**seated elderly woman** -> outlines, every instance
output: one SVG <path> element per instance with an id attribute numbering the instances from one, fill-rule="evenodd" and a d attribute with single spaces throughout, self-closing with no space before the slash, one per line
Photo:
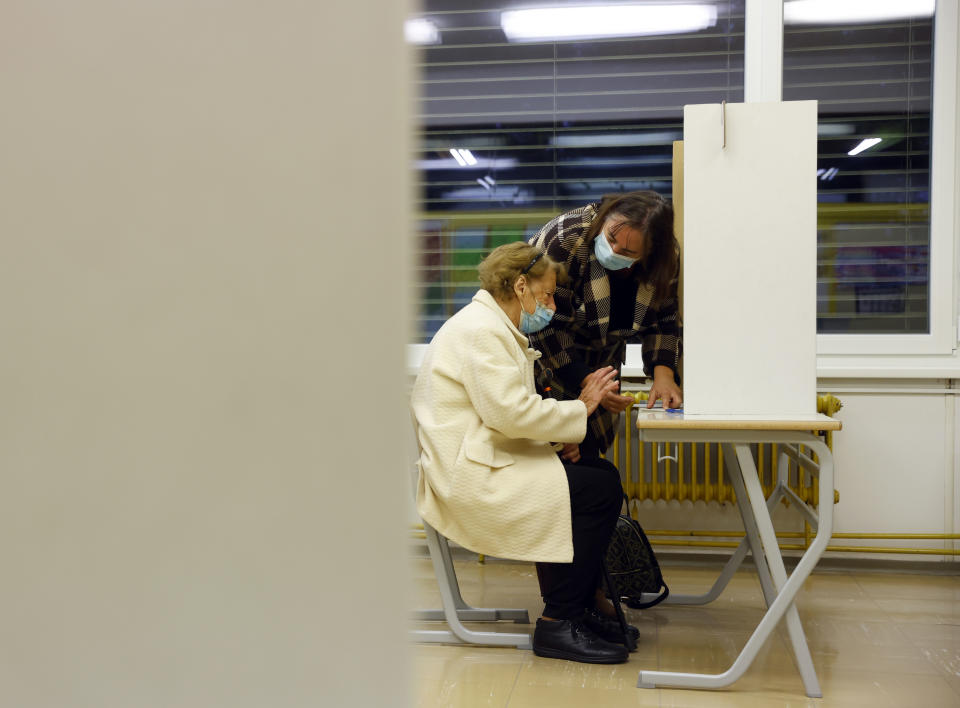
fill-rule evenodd
<path id="1" fill-rule="evenodd" d="M 558 279 L 566 279 L 564 268 L 535 247 L 519 242 L 498 247 L 479 265 L 481 288 L 467 305 L 444 324 L 429 345 L 411 397 L 421 451 L 417 507 L 421 517 L 448 538 L 473 551 L 498 557 L 536 562 L 545 607 L 534 633 L 533 648 L 536 655 L 594 663 L 621 663 L 628 657 L 621 626 L 598 607 L 607 602 L 598 591 L 602 560 L 621 506 L 622 492 L 619 471 L 603 458 L 564 460 L 556 453 L 563 443 L 579 443 L 586 434 L 587 419 L 607 393 L 617 389 L 616 372 L 611 366 L 591 373 L 577 400 L 546 400 L 536 393 L 533 362 L 541 355 L 530 347 L 526 335 L 545 326 L 555 310 L 553 294 Z"/>

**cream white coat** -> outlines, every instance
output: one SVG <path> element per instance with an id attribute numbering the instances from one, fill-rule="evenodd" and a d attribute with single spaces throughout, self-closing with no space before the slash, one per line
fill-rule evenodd
<path id="1" fill-rule="evenodd" d="M 529 561 L 571 562 L 573 553 L 569 491 L 563 467 L 550 442 L 581 442 L 586 433 L 587 407 L 580 400 L 560 401 L 542 398 L 535 391 L 533 363 L 539 356 L 488 291 L 480 290 L 467 305 L 442 326 L 428 347 L 411 398 L 420 449 L 417 509 L 422 518 L 446 537 L 477 553 Z"/>

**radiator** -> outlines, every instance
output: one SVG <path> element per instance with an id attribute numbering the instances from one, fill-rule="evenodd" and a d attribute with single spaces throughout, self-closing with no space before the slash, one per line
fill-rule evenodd
<path id="1" fill-rule="evenodd" d="M 624 490 L 630 500 L 699 501 L 723 504 L 735 502 L 735 492 L 726 477 L 722 448 L 719 444 L 689 443 L 677 444 L 639 443 L 636 427 L 636 410 L 647 403 L 648 393 L 641 391 L 623 392 L 635 400 L 622 415 L 620 428 L 607 456 L 621 470 Z M 777 477 L 778 444 L 758 444 L 752 446 L 765 495 L 771 493 Z M 807 503 L 815 505 L 818 498 L 818 481 L 790 459 L 789 466 L 789 486 Z M 841 402 L 832 395 L 824 395 L 817 398 L 817 411 L 831 416 L 841 408 Z M 832 448 L 832 434 L 826 433 L 826 442 Z"/>

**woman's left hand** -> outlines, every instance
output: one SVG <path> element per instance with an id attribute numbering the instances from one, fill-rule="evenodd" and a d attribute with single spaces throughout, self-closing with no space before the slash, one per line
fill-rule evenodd
<path id="1" fill-rule="evenodd" d="M 663 408 L 678 408 L 682 407 L 682 395 L 680 389 L 675 382 L 673 371 L 668 367 L 660 365 L 655 367 L 653 383 L 651 387 L 647 404 L 647 408 L 652 408 L 657 399 L 662 399 L 663 403 Z"/>
<path id="2" fill-rule="evenodd" d="M 575 463 L 579 461 L 581 457 L 578 443 L 564 443 L 560 455 L 561 459 L 568 461 L 568 462 Z"/>

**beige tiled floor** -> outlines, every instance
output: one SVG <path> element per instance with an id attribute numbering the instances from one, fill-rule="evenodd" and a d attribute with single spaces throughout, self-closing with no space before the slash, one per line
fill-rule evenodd
<path id="1" fill-rule="evenodd" d="M 762 594 L 752 569 L 738 572 L 723 595 L 711 605 L 700 607 L 662 606 L 644 611 L 629 610 L 630 621 L 641 630 L 640 648 L 625 665 L 601 666 L 539 658 L 523 650 L 422 644 L 414 648 L 416 706 L 594 708 L 629 706 L 726 706 L 744 708 L 783 706 L 858 706 L 904 708 L 960 707 L 960 576 L 833 571 L 815 573 L 805 585 L 797 603 L 825 698 L 807 699 L 794 665 L 784 627 L 778 629 L 747 674 L 730 688 L 720 691 L 636 689 L 638 672 L 641 668 L 698 672 L 721 672 L 729 667 L 763 614 Z M 524 607 L 534 619 L 542 608 L 532 565 L 492 561 L 482 565 L 469 559 L 456 561 L 465 599 L 476 606 Z M 719 568 L 668 566 L 663 570 L 673 593 L 703 592 L 717 576 Z M 439 607 L 439 596 L 428 560 L 413 560 L 419 607 Z M 532 627 L 503 623 L 502 631 L 532 631 Z"/>

